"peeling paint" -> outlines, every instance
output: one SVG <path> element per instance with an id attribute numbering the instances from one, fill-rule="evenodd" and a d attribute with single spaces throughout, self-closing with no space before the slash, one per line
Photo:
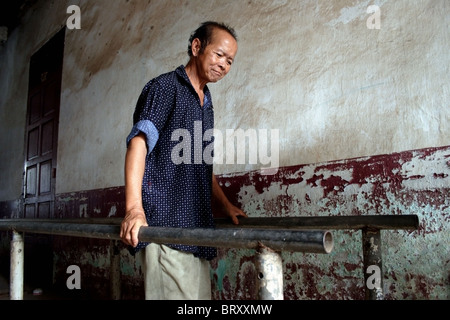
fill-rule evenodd
<path id="1" fill-rule="evenodd" d="M 251 217 L 339 215 L 394 214 L 417 214 L 421 225 L 417 231 L 382 231 L 382 246 L 385 292 L 385 299 L 439 299 L 448 297 L 449 276 L 450 238 L 449 226 L 450 216 L 450 190 L 449 167 L 450 147 L 440 147 L 338 161 L 281 168 L 274 177 L 260 177 L 256 171 L 247 174 L 225 175 L 218 178 L 227 196 Z M 300 264 L 298 254 L 282 256 L 286 267 L 285 278 L 285 299 L 364 299 L 364 284 L 362 270 L 361 233 L 356 231 L 334 233 L 335 248 L 331 255 L 332 265 L 328 265 L 327 256 L 304 257 L 305 262 Z M 416 275 L 427 279 L 412 287 L 409 277 L 398 277 L 408 269 L 408 275 Z M 372 251 L 380 250 L 372 241 Z M 415 262 L 419 257 L 424 261 Z M 237 288 L 230 287 L 231 292 Z M 407 293 L 411 290 L 419 291 Z"/>
<path id="2" fill-rule="evenodd" d="M 370 250 L 371 250 L 375 252 L 379 251 L 378 250 L 378 245 L 376 245 L 373 237 L 371 237 L 370 240 L 370 245 L 371 243 Z"/>
<path id="3" fill-rule="evenodd" d="M 84 218 L 88 217 L 87 211 L 88 205 L 86 204 L 81 204 L 79 207 L 79 216 L 80 218 Z"/>
<path id="4" fill-rule="evenodd" d="M 116 216 L 117 210 L 117 209 L 115 205 L 113 205 L 110 210 L 110 213 L 109 211 L 108 217 L 112 217 Z"/>

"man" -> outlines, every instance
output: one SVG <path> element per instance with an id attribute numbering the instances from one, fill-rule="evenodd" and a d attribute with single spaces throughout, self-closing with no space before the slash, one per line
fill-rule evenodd
<path id="1" fill-rule="evenodd" d="M 144 88 L 138 100 L 133 117 L 133 127 L 127 139 L 127 151 L 125 161 L 125 186 L 126 212 L 121 227 L 120 236 L 125 244 L 132 246 L 136 251 L 145 248 L 145 299 L 211 299 L 211 288 L 208 262 L 216 256 L 216 249 L 211 247 L 171 244 L 139 243 L 138 235 L 141 226 L 177 227 L 184 228 L 214 228 L 211 204 L 213 198 L 221 203 L 234 224 L 238 224 L 238 217 L 248 217 L 244 212 L 229 202 L 213 174 L 212 163 L 203 159 L 198 162 L 198 156 L 209 144 L 200 139 L 200 151 L 198 143 L 184 144 L 190 148 L 184 148 L 178 153 L 173 150 L 180 142 L 174 133 L 181 129 L 190 132 L 193 141 L 198 141 L 194 135 L 201 127 L 202 135 L 214 127 L 214 113 L 211 95 L 206 83 L 214 83 L 220 80 L 229 72 L 237 51 L 237 40 L 234 30 L 224 24 L 209 21 L 203 23 L 190 37 L 188 51 L 190 59 L 186 66 L 180 66 L 175 70 L 150 80 Z M 174 156 L 178 157 L 180 152 L 186 161 L 174 161 Z"/>

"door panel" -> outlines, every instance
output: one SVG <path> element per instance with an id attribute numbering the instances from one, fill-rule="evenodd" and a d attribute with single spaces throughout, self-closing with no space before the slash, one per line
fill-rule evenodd
<path id="1" fill-rule="evenodd" d="M 52 162 L 50 161 L 46 161 L 48 162 L 43 162 L 40 166 L 40 176 L 39 183 L 40 181 L 39 190 L 39 195 L 42 196 L 46 195 L 51 193 L 52 189 L 52 179 L 51 175 L 52 167 Z"/>
<path id="2" fill-rule="evenodd" d="M 39 128 L 33 128 L 35 129 L 31 129 L 28 133 L 28 149 L 27 160 L 29 161 L 38 156 L 39 144 Z"/>
<path id="3" fill-rule="evenodd" d="M 31 166 L 27 168 L 27 172 L 26 179 L 27 179 L 26 184 L 26 198 L 36 197 L 37 176 L 37 166 Z"/>
<path id="4" fill-rule="evenodd" d="M 52 119 L 42 125 L 42 137 L 41 152 L 43 156 L 44 156 L 52 152 L 53 148 L 53 144 L 54 136 L 53 138 L 54 124 L 54 120 Z"/>

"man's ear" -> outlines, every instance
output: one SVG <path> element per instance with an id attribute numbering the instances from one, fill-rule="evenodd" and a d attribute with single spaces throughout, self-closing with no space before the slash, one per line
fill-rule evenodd
<path id="1" fill-rule="evenodd" d="M 198 56 L 201 50 L 201 41 L 197 38 L 195 38 L 192 42 L 191 47 L 192 53 L 194 57 Z"/>

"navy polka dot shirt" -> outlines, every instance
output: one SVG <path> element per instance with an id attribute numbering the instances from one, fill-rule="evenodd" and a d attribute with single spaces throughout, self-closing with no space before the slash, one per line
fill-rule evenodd
<path id="1" fill-rule="evenodd" d="M 214 228 L 214 223 L 211 206 L 212 188 L 212 161 L 208 161 L 206 154 L 212 155 L 212 149 L 213 139 L 210 133 L 214 126 L 214 113 L 210 91 L 206 85 L 204 89 L 205 97 L 203 106 L 188 77 L 182 64 L 176 70 L 161 75 L 149 81 L 143 89 L 138 99 L 133 117 L 133 127 L 126 141 L 128 146 L 130 140 L 141 132 L 145 133 L 148 151 L 144 176 L 142 186 L 142 194 L 143 204 L 149 226 L 189 228 Z M 209 247 L 174 244 L 165 244 L 172 248 L 193 253 L 196 257 L 212 260 L 216 255 L 216 248 Z M 145 247 L 149 243 L 141 242 L 134 248 L 135 252 Z"/>

